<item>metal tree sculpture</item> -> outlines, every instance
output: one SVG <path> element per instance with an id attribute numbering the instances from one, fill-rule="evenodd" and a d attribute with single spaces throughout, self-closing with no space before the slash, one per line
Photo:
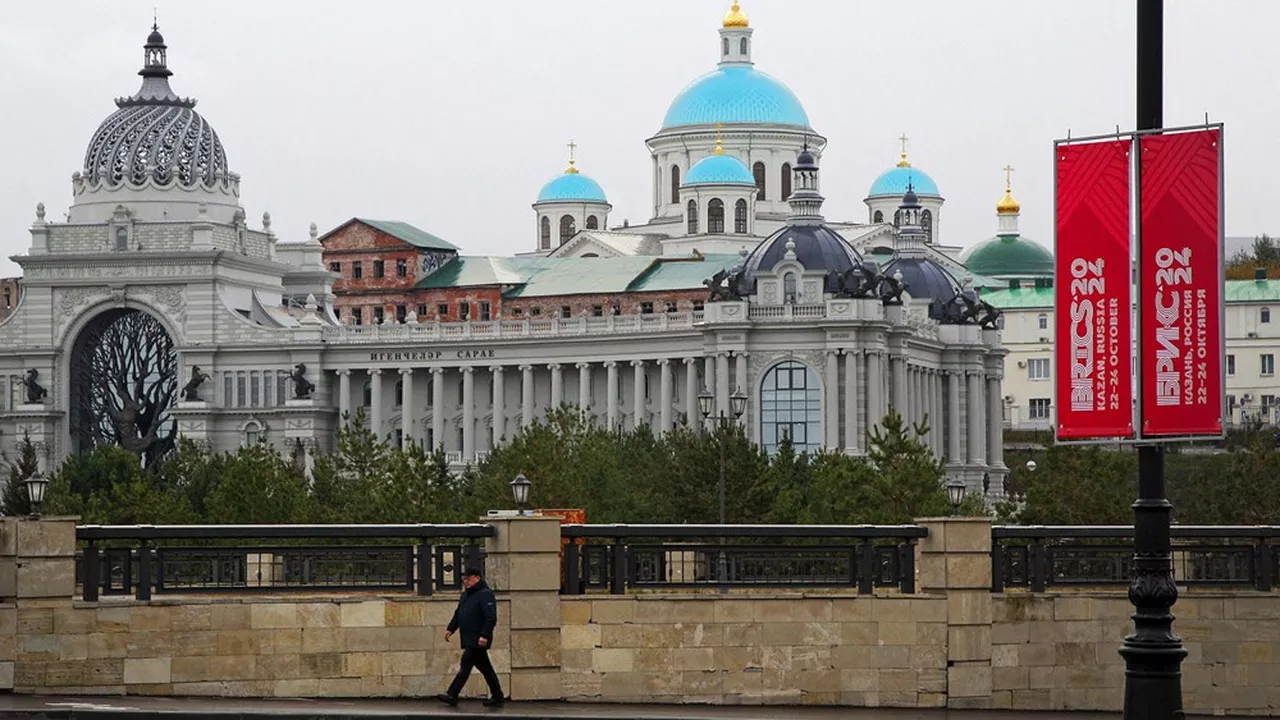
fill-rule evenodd
<path id="1" fill-rule="evenodd" d="M 102 444 L 117 444 L 139 456 L 144 466 L 151 466 L 174 447 L 177 433 L 176 423 L 168 413 L 177 396 L 178 363 L 174 343 L 163 325 L 151 314 L 131 309 L 109 311 L 92 321 L 81 333 L 72 352 L 72 431 L 80 452 Z"/>

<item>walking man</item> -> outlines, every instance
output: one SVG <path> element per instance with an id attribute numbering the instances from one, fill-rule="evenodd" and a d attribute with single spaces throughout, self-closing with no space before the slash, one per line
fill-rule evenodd
<path id="1" fill-rule="evenodd" d="M 479 569 L 469 567 L 463 573 L 463 583 L 465 588 L 453 617 L 444 634 L 445 640 L 449 641 L 455 632 L 459 632 L 463 650 L 460 670 L 446 692 L 437 696 L 439 700 L 451 706 L 457 706 L 459 695 L 474 669 L 479 669 L 488 684 L 490 697 L 483 702 L 485 706 L 501 706 L 505 701 L 505 696 L 488 654 L 493 642 L 493 635 L 497 621 L 496 599 L 494 594 L 485 582 Z"/>

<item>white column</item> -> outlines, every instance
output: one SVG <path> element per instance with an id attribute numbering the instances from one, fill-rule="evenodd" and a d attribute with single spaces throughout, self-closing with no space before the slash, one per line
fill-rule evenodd
<path id="1" fill-rule="evenodd" d="M 413 403 L 413 386 L 414 368 L 402 368 L 400 372 L 402 380 L 402 393 L 403 391 L 401 416 L 402 438 L 402 448 L 409 449 L 414 439 L 415 429 L 415 413 Z"/>
<path id="2" fill-rule="evenodd" d="M 883 359 L 881 354 L 877 351 L 868 353 L 866 360 L 867 396 L 867 408 L 866 429 L 868 433 L 874 428 L 879 426 L 884 417 L 883 396 Z"/>
<path id="3" fill-rule="evenodd" d="M 664 358 L 658 360 L 660 375 L 660 431 L 665 434 L 672 429 L 673 396 L 673 372 L 670 359 Z"/>
<path id="4" fill-rule="evenodd" d="M 1002 400 L 1000 392 L 1000 378 L 988 376 L 987 381 L 987 404 L 986 408 L 988 428 L 988 464 L 994 467 L 1004 466 L 1003 458 L 1002 415 L 1000 411 Z"/>
<path id="5" fill-rule="evenodd" d="M 645 396 L 646 374 L 644 360 L 633 360 L 631 364 L 633 368 L 633 429 L 648 423 L 647 414 L 647 405 Z"/>
<path id="6" fill-rule="evenodd" d="M 552 409 L 560 407 L 564 403 L 563 384 L 563 377 L 561 364 L 556 363 L 552 363 L 547 366 L 551 374 L 551 390 L 550 405 Z"/>
<path id="7" fill-rule="evenodd" d="M 891 360 L 892 374 L 891 380 L 892 384 L 892 404 L 903 417 L 909 419 L 909 410 L 906 406 L 906 396 L 908 385 L 906 374 L 906 358 L 894 356 Z"/>
<path id="8" fill-rule="evenodd" d="M 930 369 L 928 373 L 928 395 L 929 419 L 931 430 L 929 438 L 931 451 L 936 455 L 940 455 L 940 445 L 939 440 L 941 436 L 943 424 L 938 411 L 939 400 L 937 384 L 938 376 L 936 370 Z"/>
<path id="9" fill-rule="evenodd" d="M 960 386 L 964 378 L 963 372 L 952 370 L 947 372 L 948 396 L 949 405 L 948 412 L 949 435 L 948 462 L 959 463 L 963 460 L 961 452 L 960 435 L 960 401 L 961 397 Z"/>
<path id="10" fill-rule="evenodd" d="M 522 428 L 526 428 L 534 421 L 534 377 L 532 365 L 521 365 L 522 377 Z"/>
<path id="11" fill-rule="evenodd" d="M 858 446 L 858 438 L 857 434 L 858 416 L 857 412 L 859 396 L 857 385 L 856 362 L 857 352 L 852 350 L 844 352 L 845 388 L 844 403 L 845 415 L 844 438 L 844 450 L 851 453 L 856 451 Z"/>
<path id="12" fill-rule="evenodd" d="M 839 393 L 838 354 L 834 351 L 827 351 L 825 361 L 825 388 L 823 405 L 825 421 L 824 444 L 826 448 L 831 449 L 838 447 L 839 405 Z"/>
<path id="13" fill-rule="evenodd" d="M 379 441 L 383 440 L 382 393 L 381 369 L 369 369 L 371 384 L 371 400 L 369 424 L 370 429 Z"/>
<path id="14" fill-rule="evenodd" d="M 697 385 L 697 358 L 685 358 L 685 392 L 684 405 L 688 426 L 692 428 L 699 427 L 700 413 L 697 399 L 700 391 Z"/>
<path id="15" fill-rule="evenodd" d="M 338 403 L 339 413 L 339 421 L 340 425 L 345 426 L 349 423 L 351 392 L 350 383 L 351 370 L 347 369 L 342 369 L 337 371 L 339 379 Z M 268 387 L 275 387 L 274 375 L 270 375 L 266 377 Z"/>
<path id="16" fill-rule="evenodd" d="M 445 405 L 444 400 L 444 378 L 445 368 L 439 367 L 434 367 L 430 369 L 432 376 L 432 436 L 433 446 L 430 450 L 434 450 L 438 447 L 445 447 L 444 428 Z"/>
<path id="17" fill-rule="evenodd" d="M 592 417 L 590 405 L 591 367 L 590 363 L 581 362 L 576 364 L 579 374 L 579 384 L 578 388 L 579 392 L 578 403 L 580 411 L 590 417 Z"/>
<path id="18" fill-rule="evenodd" d="M 618 425 L 617 421 L 618 403 L 618 383 L 617 362 L 608 360 L 605 364 L 607 372 L 606 387 L 606 428 L 613 431 Z"/>
<path id="19" fill-rule="evenodd" d="M 505 400 L 505 378 L 503 365 L 491 367 L 492 381 L 492 436 L 491 447 L 495 449 L 501 445 L 505 434 L 505 421 L 506 417 Z"/>
<path id="20" fill-rule="evenodd" d="M 716 353 L 716 360 L 716 414 L 722 413 L 727 416 L 731 415 L 730 400 L 731 393 L 729 375 L 729 359 L 726 353 Z"/>
<path id="21" fill-rule="evenodd" d="M 717 393 L 716 381 L 717 371 L 715 354 L 704 357 L 704 369 L 703 376 L 705 389 L 714 395 Z"/>
<path id="22" fill-rule="evenodd" d="M 473 460 L 475 455 L 475 408 L 473 367 L 469 366 L 459 368 L 463 375 L 462 407 L 463 413 L 463 441 L 462 454 L 464 462 L 469 462 Z"/>
<path id="23" fill-rule="evenodd" d="M 985 449 L 983 439 L 985 432 L 982 409 L 986 395 L 983 391 L 982 376 L 979 371 L 974 371 L 969 374 L 967 402 L 968 402 L 968 420 L 967 429 L 969 437 L 969 452 L 968 463 L 973 464 L 984 464 Z"/>

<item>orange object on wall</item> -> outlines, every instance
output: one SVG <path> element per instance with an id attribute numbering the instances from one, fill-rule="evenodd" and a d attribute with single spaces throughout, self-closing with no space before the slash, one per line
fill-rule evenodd
<path id="1" fill-rule="evenodd" d="M 586 524 L 586 518 L 585 509 L 539 509 L 533 511 L 533 515 L 547 517 L 556 517 L 560 519 L 561 524 Z M 585 543 L 585 538 L 576 538 L 576 544 L 581 545 Z M 567 543 L 567 539 L 562 538 L 562 549 Z"/>

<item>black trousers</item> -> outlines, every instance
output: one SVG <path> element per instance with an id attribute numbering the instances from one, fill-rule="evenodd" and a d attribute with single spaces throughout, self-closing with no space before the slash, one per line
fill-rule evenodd
<path id="1" fill-rule="evenodd" d="M 470 648 L 463 651 L 460 669 L 448 689 L 447 694 L 452 697 L 458 697 L 469 678 L 473 669 L 478 669 L 488 685 L 491 698 L 501 699 L 505 697 L 498 677 L 490 660 L 487 648 Z"/>

